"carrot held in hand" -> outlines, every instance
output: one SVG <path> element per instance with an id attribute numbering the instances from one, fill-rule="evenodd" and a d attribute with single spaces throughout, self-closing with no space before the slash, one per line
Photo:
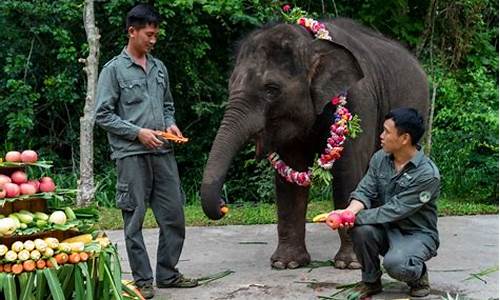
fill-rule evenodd
<path id="1" fill-rule="evenodd" d="M 165 139 L 170 140 L 177 143 L 184 143 L 188 142 L 189 139 L 181 136 L 178 136 L 174 134 L 164 131 L 156 131 L 155 133 L 161 137 L 162 137 Z"/>

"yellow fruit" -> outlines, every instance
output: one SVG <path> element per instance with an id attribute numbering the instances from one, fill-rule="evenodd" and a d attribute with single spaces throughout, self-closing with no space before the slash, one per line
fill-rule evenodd
<path id="1" fill-rule="evenodd" d="M 323 213 L 318 215 L 313 218 L 313 222 L 325 222 L 328 217 L 328 215 L 331 213 Z"/>
<path id="2" fill-rule="evenodd" d="M 63 241 L 61 242 L 66 243 L 83 242 L 85 244 L 90 243 L 92 240 L 92 235 L 90 234 L 83 234 L 74 237 L 63 240 Z"/>

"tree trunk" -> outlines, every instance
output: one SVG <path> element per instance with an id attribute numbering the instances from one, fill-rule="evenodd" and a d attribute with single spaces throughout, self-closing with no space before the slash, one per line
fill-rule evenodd
<path id="1" fill-rule="evenodd" d="M 85 30 L 89 47 L 89 53 L 87 59 L 80 59 L 80 62 L 85 64 L 84 70 L 87 75 L 87 90 L 83 115 L 80 119 L 80 177 L 78 184 L 77 206 L 86 206 L 93 200 L 95 192 L 93 169 L 93 130 L 95 118 L 94 113 L 96 102 L 96 91 L 98 72 L 99 50 L 99 40 L 100 36 L 97 28 L 95 24 L 94 5 L 94 0 L 85 0 L 83 16 Z"/>
<path id="2" fill-rule="evenodd" d="M 435 107 L 435 101 L 437 90 L 437 85 L 434 81 L 432 85 L 433 87 L 433 91 L 432 95 L 431 102 L 429 117 L 427 128 L 427 133 L 425 147 L 425 151 L 424 151 L 427 156 L 430 156 L 432 148 L 432 131 L 434 115 Z"/>

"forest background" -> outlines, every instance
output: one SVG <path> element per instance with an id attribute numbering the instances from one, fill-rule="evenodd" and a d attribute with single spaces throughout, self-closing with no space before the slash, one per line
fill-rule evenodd
<path id="1" fill-rule="evenodd" d="M 316 0 L 302 1 L 244 0 L 171 0 L 167 1 L 151 1 L 163 16 L 159 41 L 153 54 L 164 62 L 169 70 L 171 88 L 175 100 L 177 124 L 190 140 L 188 144 L 175 147 L 183 187 L 189 204 L 199 201 L 199 190 L 203 169 L 227 101 L 227 82 L 232 69 L 237 42 L 250 32 L 268 22 L 279 20 L 281 6 L 287 3 L 298 6 L 319 18 L 349 17 L 400 42 L 420 60 L 429 77 L 431 95 L 435 95 L 435 105 L 431 156 L 441 170 L 444 196 L 455 201 L 494 204 L 498 202 L 498 125 L 498 2 L 491 0 L 357 0 Z M 54 161 L 54 168 L 47 175 L 53 176 L 60 187 L 76 188 L 79 175 L 79 122 L 85 102 L 86 76 L 78 59 L 88 56 L 88 46 L 82 19 L 83 1 L 65 0 L 1 0 L 0 5 L 0 112 L 0 157 L 10 150 L 35 149 L 42 159 Z M 255 161 L 253 145 L 247 145 L 235 159 L 227 177 L 224 191 L 231 201 L 272 202 L 274 193 L 272 171 L 267 161 Z M 126 43 L 124 20 L 126 13 L 138 1 L 111 0 L 95 2 L 96 21 L 100 31 L 100 70 L 103 64 L 119 53 Z M 95 159 L 96 201 L 100 206 L 114 207 L 115 179 L 114 162 L 109 159 L 109 149 L 104 130 L 96 129 L 94 143 Z M 312 199 L 328 198 L 330 187 L 315 187 L 312 192 Z"/>

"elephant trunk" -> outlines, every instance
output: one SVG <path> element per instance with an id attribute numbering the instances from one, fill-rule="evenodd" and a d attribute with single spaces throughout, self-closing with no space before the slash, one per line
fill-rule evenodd
<path id="1" fill-rule="evenodd" d="M 224 217 L 220 210 L 222 202 L 222 199 L 220 195 L 226 175 L 233 158 L 239 150 L 250 137 L 253 134 L 259 131 L 263 126 L 264 121 L 262 114 L 252 113 L 248 114 L 248 107 L 236 104 L 230 100 L 230 105 L 225 114 L 211 149 L 207 163 L 204 170 L 203 178 L 200 192 L 201 194 L 202 205 L 204 212 L 210 219 L 217 220 Z M 243 101 L 234 101 L 236 102 L 243 103 Z"/>

